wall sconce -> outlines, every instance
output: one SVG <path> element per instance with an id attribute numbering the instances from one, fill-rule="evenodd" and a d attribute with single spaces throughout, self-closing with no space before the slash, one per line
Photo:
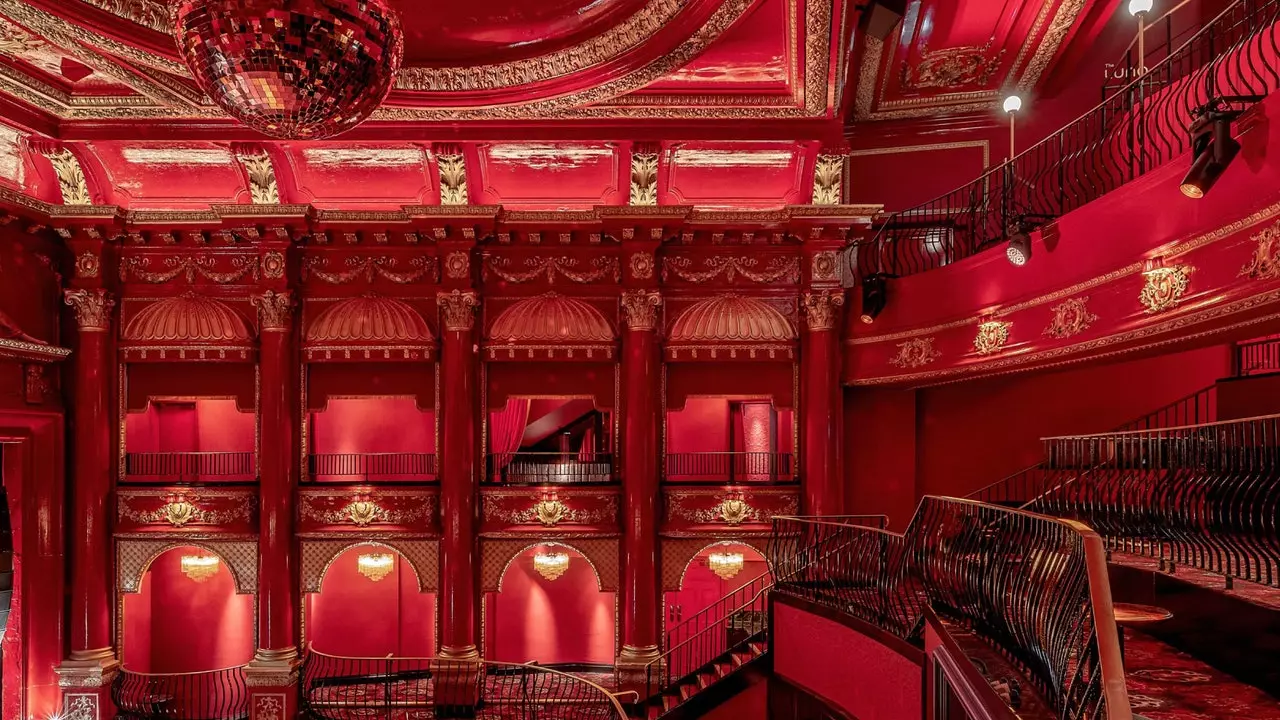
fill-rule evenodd
<path id="1" fill-rule="evenodd" d="M 390 574 L 393 568 L 394 561 L 392 555 L 383 553 L 379 554 L 365 554 L 358 556 L 357 565 L 359 573 L 373 582 L 379 582 Z"/>
<path id="2" fill-rule="evenodd" d="M 708 566 L 716 575 L 725 580 L 733 579 L 744 567 L 744 557 L 742 553 L 736 552 L 713 552 L 708 557 Z"/>
<path id="3" fill-rule="evenodd" d="M 569 556 L 561 551 L 554 553 L 540 553 L 534 556 L 533 560 L 534 568 L 540 575 L 549 581 L 555 581 L 567 571 L 569 564 Z"/>
<path id="4" fill-rule="evenodd" d="M 195 583 L 203 583 L 207 581 L 217 573 L 220 565 L 220 560 L 217 556 L 207 555 L 186 555 L 181 558 L 180 562 L 182 572 Z"/>

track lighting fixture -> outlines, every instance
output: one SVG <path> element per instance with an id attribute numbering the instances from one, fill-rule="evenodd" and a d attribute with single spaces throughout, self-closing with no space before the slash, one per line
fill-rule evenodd
<path id="1" fill-rule="evenodd" d="M 871 324 L 883 310 L 887 302 L 887 278 L 879 273 L 866 277 L 862 282 L 862 307 L 861 322 Z"/>
<path id="2" fill-rule="evenodd" d="M 1006 252 L 1007 257 L 1011 264 L 1020 267 L 1025 265 L 1029 260 L 1032 254 L 1031 241 L 1030 235 L 1024 230 L 1020 229 L 1009 236 Z"/>
<path id="3" fill-rule="evenodd" d="M 1206 107 L 1191 128 L 1193 159 L 1191 167 L 1180 186 L 1181 193 L 1190 198 L 1199 199 L 1208 193 L 1240 150 L 1240 144 L 1231 137 L 1232 122 L 1239 113 Z"/>

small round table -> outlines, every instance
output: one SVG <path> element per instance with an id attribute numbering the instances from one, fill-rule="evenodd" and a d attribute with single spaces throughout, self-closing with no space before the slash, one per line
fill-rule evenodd
<path id="1" fill-rule="evenodd" d="M 1126 628 L 1138 628 L 1165 622 L 1173 617 L 1173 613 L 1167 609 L 1156 606 L 1130 603 L 1113 603 L 1113 613 L 1118 629 L 1118 636 L 1122 662 L 1124 658 Z"/>

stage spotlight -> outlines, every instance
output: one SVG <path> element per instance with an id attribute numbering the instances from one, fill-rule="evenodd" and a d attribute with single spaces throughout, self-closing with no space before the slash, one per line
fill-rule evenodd
<path id="1" fill-rule="evenodd" d="M 1030 260 L 1032 254 L 1031 239 L 1029 234 L 1025 230 L 1019 229 L 1008 238 L 1008 243 L 1006 252 L 1008 260 L 1015 266 L 1022 267 Z"/>
<path id="2" fill-rule="evenodd" d="M 869 324 L 882 312 L 887 302 L 887 280 L 885 276 L 877 274 L 866 277 L 862 283 L 862 311 L 861 318 L 862 322 Z"/>
<path id="3" fill-rule="evenodd" d="M 1240 144 L 1231 137 L 1232 122 L 1238 113 L 1211 110 L 1204 113 L 1191 127 L 1193 158 L 1192 166 L 1180 185 L 1181 192 L 1189 198 L 1198 199 L 1208 193 L 1240 150 Z"/>

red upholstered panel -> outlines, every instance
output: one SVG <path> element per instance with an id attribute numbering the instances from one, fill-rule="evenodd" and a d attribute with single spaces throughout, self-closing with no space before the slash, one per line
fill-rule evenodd
<path id="1" fill-rule="evenodd" d="M 919 665 L 876 640 L 841 624 L 776 601 L 774 605 L 774 672 L 788 681 L 815 694 L 856 717 L 868 720 L 919 720 L 922 710 L 922 671 Z"/>

